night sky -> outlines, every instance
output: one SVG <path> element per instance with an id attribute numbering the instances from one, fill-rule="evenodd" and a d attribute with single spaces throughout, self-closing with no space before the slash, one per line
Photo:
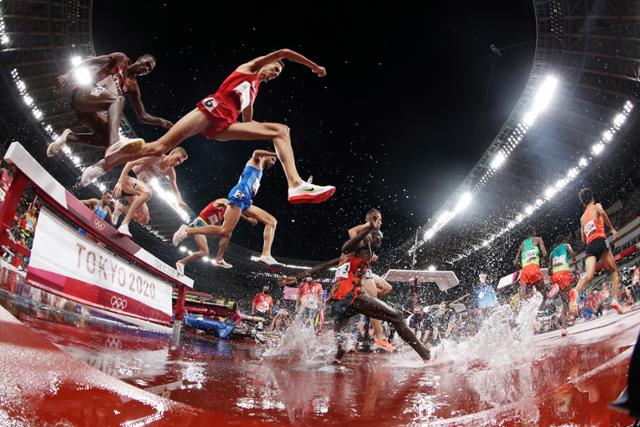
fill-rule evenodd
<path id="1" fill-rule="evenodd" d="M 535 20 L 531 2 L 505 1 L 412 2 L 406 1 L 356 2 L 219 2 L 169 1 L 142 2 L 113 0 L 93 2 L 93 32 L 97 55 L 121 50 L 133 59 L 149 51 L 158 57 L 158 66 L 153 73 L 139 80 L 145 106 L 148 112 L 175 121 L 192 109 L 195 103 L 213 91 L 240 64 L 279 48 L 291 48 L 327 68 L 327 77 L 320 79 L 300 64 L 288 63 L 279 79 L 263 84 L 254 108 L 254 120 L 282 122 L 291 127 L 298 168 L 303 178 L 313 174 L 315 183 L 336 185 L 335 198 L 322 205 L 289 205 L 286 200 L 286 182 L 280 166 L 267 172 L 254 203 L 270 212 L 280 220 L 272 255 L 311 259 L 333 258 L 346 236 L 345 229 L 362 221 L 367 209 L 379 207 L 384 216 L 385 247 L 399 246 L 433 215 L 479 159 L 513 108 L 528 79 L 535 46 Z M 196 213 L 213 198 L 226 197 L 254 148 L 271 148 L 270 142 L 211 142 L 198 135 L 184 144 L 191 158 L 176 171 L 185 200 Z M 261 246 L 262 233 L 241 223 L 233 241 L 258 251 Z M 130 108 L 125 111 L 139 135 L 150 141 L 162 135 L 163 129 L 139 124 Z M 490 49 L 492 43 L 502 50 L 499 58 Z"/>

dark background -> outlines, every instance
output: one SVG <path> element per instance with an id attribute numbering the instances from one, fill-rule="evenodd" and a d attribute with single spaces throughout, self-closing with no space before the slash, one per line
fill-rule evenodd
<path id="1" fill-rule="evenodd" d="M 195 103 L 216 89 L 223 79 L 242 63 L 279 48 L 292 48 L 327 68 L 328 75 L 321 80 L 300 64 L 288 63 L 279 79 L 263 84 L 254 109 L 255 120 L 282 122 L 290 126 L 299 169 L 303 178 L 313 174 L 315 183 L 336 185 L 338 191 L 332 200 L 322 205 L 289 205 L 286 201 L 286 183 L 280 166 L 266 173 L 255 202 L 280 220 L 272 254 L 305 259 L 332 258 L 345 238 L 344 229 L 360 222 L 369 208 L 380 207 L 384 217 L 385 247 L 395 247 L 407 239 L 434 214 L 482 155 L 518 100 L 529 76 L 535 45 L 535 24 L 532 3 L 515 1 L 399 2 L 233 2 L 163 1 L 143 2 L 112 0 L 93 2 L 93 32 L 97 55 L 121 50 L 133 59 L 147 51 L 156 55 L 159 63 L 154 73 L 140 79 L 143 101 L 148 112 L 175 121 L 192 109 Z M 271 146 L 268 142 L 211 142 L 198 135 L 184 144 L 191 158 L 176 171 L 185 200 L 196 213 L 213 198 L 225 197 L 236 181 L 252 150 Z M 262 233 L 242 225 L 234 235 L 234 242 L 258 250 L 261 246 Z M 126 113 L 139 135 L 150 141 L 162 135 L 162 129 L 139 124 L 129 106 Z M 491 43 L 501 49 L 501 58 L 490 51 Z"/>

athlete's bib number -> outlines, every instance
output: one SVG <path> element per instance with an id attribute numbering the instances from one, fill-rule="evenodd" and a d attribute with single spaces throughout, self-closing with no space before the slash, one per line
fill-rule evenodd
<path id="1" fill-rule="evenodd" d="M 350 263 L 348 262 L 339 266 L 336 270 L 334 280 L 337 281 L 343 279 L 347 279 L 350 268 Z"/>
<path id="2" fill-rule="evenodd" d="M 538 252 L 536 249 L 532 249 L 525 252 L 525 261 L 527 262 L 531 261 L 536 260 L 538 256 Z"/>
<path id="3" fill-rule="evenodd" d="M 584 229 L 585 234 L 587 237 L 589 236 L 597 230 L 597 228 L 594 220 L 591 220 L 585 224 Z"/>
<path id="4" fill-rule="evenodd" d="M 244 81 L 234 88 L 234 92 L 238 93 L 240 100 L 240 112 L 250 105 L 251 97 L 251 85 L 248 81 Z"/>
<path id="5" fill-rule="evenodd" d="M 566 259 L 565 255 L 561 255 L 554 257 L 552 260 L 552 265 L 555 267 L 564 265 L 566 263 Z"/>

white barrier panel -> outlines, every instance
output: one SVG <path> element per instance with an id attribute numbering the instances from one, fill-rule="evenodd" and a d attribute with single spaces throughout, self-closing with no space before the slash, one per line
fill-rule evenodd
<path id="1" fill-rule="evenodd" d="M 81 303 L 119 313 L 167 324 L 171 322 L 172 308 L 172 285 L 117 257 L 88 238 L 84 237 L 43 208 L 40 212 L 36 228 L 32 252 L 28 266 L 26 279 L 28 283 L 64 297 Z"/>
<path id="2" fill-rule="evenodd" d="M 515 272 L 507 275 L 501 278 L 496 288 L 500 289 L 518 283 L 520 276 L 521 269 Z M 551 281 L 547 268 L 543 268 L 541 271 L 545 285 L 550 285 Z"/>
<path id="3" fill-rule="evenodd" d="M 403 282 L 413 282 L 414 279 L 418 279 L 418 283 L 435 283 L 441 291 L 445 291 L 459 285 L 459 280 L 453 271 L 437 271 L 415 270 L 411 270 L 389 269 L 383 277 L 385 280 Z"/>

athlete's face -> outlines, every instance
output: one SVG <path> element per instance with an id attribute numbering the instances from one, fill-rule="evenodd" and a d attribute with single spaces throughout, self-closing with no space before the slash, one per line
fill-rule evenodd
<path id="1" fill-rule="evenodd" d="M 148 56 L 143 56 L 138 59 L 135 65 L 135 69 L 134 71 L 137 76 L 143 76 L 150 73 L 154 69 L 156 64 L 154 59 Z"/>
<path id="2" fill-rule="evenodd" d="M 111 202 L 112 198 L 112 193 L 108 192 L 105 192 L 102 197 L 102 201 L 103 205 L 109 204 Z"/>
<path id="3" fill-rule="evenodd" d="M 271 80 L 279 76 L 282 71 L 282 67 L 280 63 L 275 62 L 267 65 L 262 68 L 260 72 L 260 76 L 262 80 L 267 81 Z"/>
<path id="4" fill-rule="evenodd" d="M 370 237 L 371 247 L 374 249 L 378 249 L 381 247 L 382 239 L 382 234 L 379 230 L 375 230 L 370 233 Z"/>
<path id="5" fill-rule="evenodd" d="M 183 163 L 186 159 L 186 156 L 179 152 L 171 152 L 167 157 L 167 163 L 170 167 L 174 167 L 178 166 Z"/>
<path id="6" fill-rule="evenodd" d="M 263 167 L 264 169 L 268 169 L 274 166 L 276 162 L 276 158 L 274 157 L 265 157 L 263 161 Z"/>

